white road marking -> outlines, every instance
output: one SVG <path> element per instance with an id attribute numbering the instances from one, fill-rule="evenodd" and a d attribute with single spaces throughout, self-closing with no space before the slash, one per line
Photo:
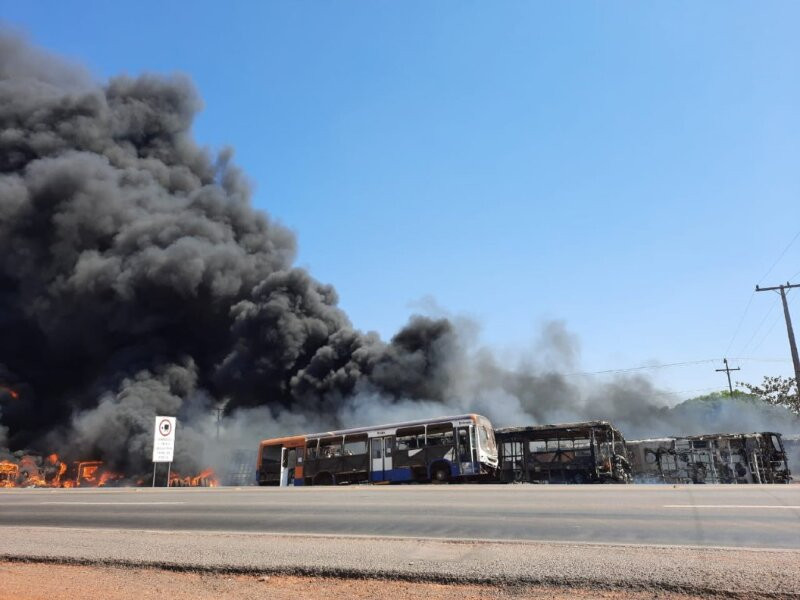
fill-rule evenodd
<path id="1" fill-rule="evenodd" d="M 178 501 L 166 501 L 144 502 L 113 502 L 109 501 L 105 502 L 75 501 L 44 501 L 37 503 L 41 505 L 114 505 L 121 506 L 144 505 L 169 505 L 186 504 L 186 502 Z"/>
<path id="2" fill-rule="evenodd" d="M 725 508 L 740 509 L 744 508 L 765 509 L 789 509 L 796 510 L 800 509 L 800 505 L 693 505 L 663 505 L 664 508 Z"/>

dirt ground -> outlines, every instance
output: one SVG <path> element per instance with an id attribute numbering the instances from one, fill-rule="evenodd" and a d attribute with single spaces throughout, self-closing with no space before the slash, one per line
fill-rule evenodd
<path id="1" fill-rule="evenodd" d="M 139 600 L 200 600 L 221 598 L 287 600 L 309 600 L 323 597 L 372 600 L 383 597 L 414 600 L 458 599 L 462 600 L 505 599 L 557 600 L 576 599 L 620 599 L 649 600 L 656 599 L 687 600 L 698 597 L 662 592 L 630 592 L 548 588 L 544 587 L 500 588 L 472 585 L 452 585 L 374 580 L 350 580 L 308 577 L 179 573 L 149 569 L 141 569 L 0 562 L 0 600 L 117 600 L 135 598 Z"/>

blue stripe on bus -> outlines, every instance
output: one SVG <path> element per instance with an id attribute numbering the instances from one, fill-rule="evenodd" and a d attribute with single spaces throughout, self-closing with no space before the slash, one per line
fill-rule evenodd
<path id="1" fill-rule="evenodd" d="M 370 473 L 370 481 L 376 482 L 385 481 L 396 481 L 400 482 L 413 480 L 413 475 L 410 467 L 403 467 L 401 468 L 396 468 L 386 471 L 374 471 Z M 443 461 L 448 463 L 450 470 L 451 476 L 455 478 L 461 475 L 460 471 L 460 467 L 458 463 L 447 461 Z M 476 464 L 472 464 L 472 468 L 471 472 L 464 473 L 464 475 L 470 475 L 479 473 L 479 469 Z M 427 473 L 430 475 L 430 465 Z"/>
<path id="2" fill-rule="evenodd" d="M 404 467 L 381 471 L 373 471 L 370 475 L 371 481 L 411 481 L 413 478 L 412 472 L 410 468 L 405 468 Z"/>
<path id="3" fill-rule="evenodd" d="M 410 467 L 401 467 L 383 471 L 374 471 L 370 472 L 369 478 L 371 482 L 379 482 L 383 481 L 396 482 L 413 481 L 413 475 Z M 461 475 L 459 464 L 448 461 L 443 461 L 448 463 L 452 477 L 457 477 Z M 477 464 L 472 463 L 472 473 L 464 473 L 464 475 L 478 474 L 480 471 Z M 295 486 L 300 486 L 304 485 L 304 478 L 298 478 L 293 481 Z"/>

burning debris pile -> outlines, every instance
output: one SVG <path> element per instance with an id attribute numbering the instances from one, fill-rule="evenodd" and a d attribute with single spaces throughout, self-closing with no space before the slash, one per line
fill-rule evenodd
<path id="1" fill-rule="evenodd" d="M 45 488 L 108 487 L 127 486 L 139 486 L 149 484 L 143 477 L 129 477 L 109 469 L 102 461 L 76 461 L 70 464 L 61 460 L 57 454 L 51 454 L 45 457 L 16 452 L 12 455 L 0 456 L 0 488 L 30 487 Z M 169 479 L 169 487 L 214 487 L 219 484 L 213 469 L 207 469 L 194 476 L 182 476 L 177 473 L 172 473 Z"/>
<path id="2" fill-rule="evenodd" d="M 196 476 L 183 476 L 177 472 L 172 472 L 169 477 L 169 487 L 216 487 L 218 484 L 214 471 L 210 468 L 204 470 Z"/>
<path id="3" fill-rule="evenodd" d="M 0 487 L 8 488 L 17 487 L 43 487 L 56 488 L 60 487 L 103 486 L 121 479 L 121 475 L 103 469 L 102 463 L 98 461 L 86 462 L 77 462 L 70 466 L 61 460 L 57 454 L 53 454 L 43 457 L 17 452 L 10 456 L 0 459 Z"/>

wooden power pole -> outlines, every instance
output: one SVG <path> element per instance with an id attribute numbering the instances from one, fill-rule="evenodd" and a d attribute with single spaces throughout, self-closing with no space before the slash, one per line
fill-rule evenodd
<path id="1" fill-rule="evenodd" d="M 800 287 L 800 284 L 791 284 L 788 282 L 782 285 L 762 288 L 756 285 L 755 292 L 768 291 L 778 291 L 781 297 L 784 313 L 794 369 L 796 385 L 800 386 L 800 359 L 798 352 L 786 297 L 786 290 L 794 288 Z"/>
<path id="2" fill-rule="evenodd" d="M 216 422 L 216 440 L 219 441 L 220 435 L 220 427 L 222 416 L 224 410 L 224 406 L 219 406 L 214 408 L 216 412 L 217 417 Z"/>
<path id="3" fill-rule="evenodd" d="M 729 386 L 730 395 L 733 397 L 733 390 L 731 380 L 730 371 L 737 371 L 741 370 L 740 367 L 734 368 L 730 368 L 728 364 L 727 358 L 724 358 L 723 361 L 725 365 L 725 369 L 716 369 L 717 372 L 726 372 Z"/>

